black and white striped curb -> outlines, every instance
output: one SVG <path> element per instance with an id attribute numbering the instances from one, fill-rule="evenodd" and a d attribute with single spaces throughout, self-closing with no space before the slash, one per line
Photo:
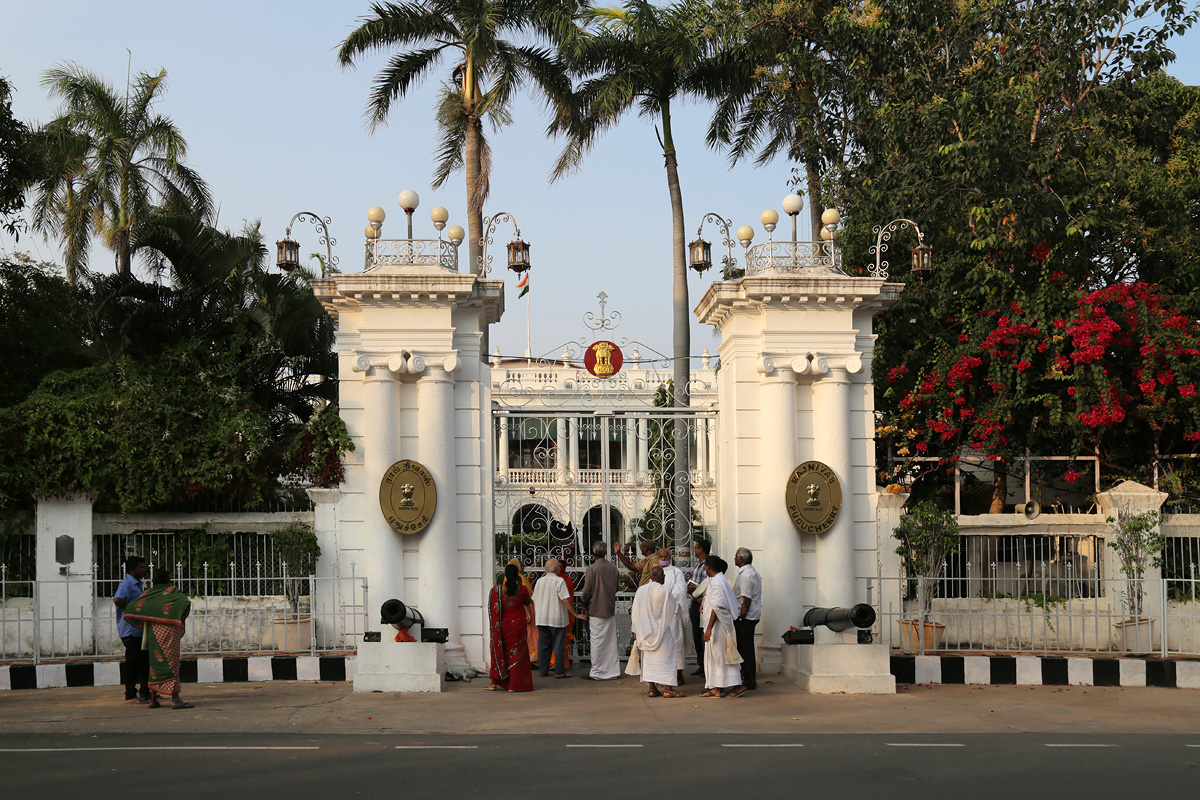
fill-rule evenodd
<path id="1" fill-rule="evenodd" d="M 182 683 L 221 683 L 279 681 L 353 681 L 356 661 L 354 656 L 331 655 L 327 656 L 258 656 L 194 658 L 181 660 L 180 676 Z M 123 685 L 123 661 L 85 662 L 0 666 L 0 690 Z"/>
<path id="2" fill-rule="evenodd" d="M 898 684 L 1079 685 L 1141 687 L 1200 688 L 1200 661 L 1187 660 L 1040 656 L 931 656 L 895 655 L 891 658 L 891 671 Z"/>

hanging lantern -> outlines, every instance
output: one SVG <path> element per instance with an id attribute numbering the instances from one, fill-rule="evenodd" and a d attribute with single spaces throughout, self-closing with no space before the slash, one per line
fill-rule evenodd
<path id="1" fill-rule="evenodd" d="M 923 281 L 933 273 L 933 266 L 932 247 L 923 243 L 912 249 L 912 274 Z"/>
<path id="2" fill-rule="evenodd" d="M 530 268 L 529 244 L 519 239 L 515 239 L 507 245 L 508 253 L 508 268 L 518 273 L 524 272 Z"/>
<path id="3" fill-rule="evenodd" d="M 690 267 L 701 274 L 712 266 L 711 257 L 711 244 L 703 239 L 699 238 L 689 244 L 690 262 Z"/>
<path id="4" fill-rule="evenodd" d="M 289 239 L 285 235 L 285 239 L 277 242 L 277 266 L 282 270 L 289 273 L 299 267 L 299 246 L 297 242 Z"/>

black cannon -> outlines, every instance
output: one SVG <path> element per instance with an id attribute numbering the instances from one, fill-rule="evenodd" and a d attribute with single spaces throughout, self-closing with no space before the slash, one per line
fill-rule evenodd
<path id="1" fill-rule="evenodd" d="M 876 613 L 872 606 L 865 603 L 860 603 L 848 608 L 813 608 L 806 612 L 803 622 L 803 626 L 813 628 L 824 625 L 833 631 L 839 632 L 854 628 L 871 628 L 876 620 Z"/>
<path id="2" fill-rule="evenodd" d="M 407 629 L 418 624 L 421 628 L 421 642 L 445 643 L 448 638 L 448 629 L 427 627 L 424 617 L 419 610 L 408 606 L 398 599 L 389 599 L 381 605 L 381 624 L 390 625 L 397 629 Z"/>

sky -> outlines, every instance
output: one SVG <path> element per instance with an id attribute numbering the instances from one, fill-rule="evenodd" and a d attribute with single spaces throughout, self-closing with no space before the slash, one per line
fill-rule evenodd
<path id="1" fill-rule="evenodd" d="M 188 162 L 206 179 L 220 208 L 218 226 L 236 230 L 259 219 L 267 243 L 280 239 L 294 213 L 312 212 L 329 219 L 341 270 L 357 271 L 362 260 L 367 209 L 377 205 L 385 209 L 384 238 L 404 238 L 404 215 L 396 200 L 402 189 L 417 190 L 421 203 L 414 215 L 415 238 L 437 237 L 428 213 L 439 204 L 450 210 L 450 223 L 465 226 L 465 178 L 456 172 L 439 191 L 430 190 L 436 139 L 433 111 L 437 75 L 393 109 L 388 126 L 369 133 L 363 117 L 371 81 L 387 57 L 371 57 L 343 72 L 334 60 L 338 45 L 368 11 L 367 1 L 226 0 L 101 3 L 93 0 L 0 0 L 0 72 L 14 84 L 13 113 L 27 122 L 48 122 L 58 111 L 39 84 L 43 71 L 72 61 L 123 87 L 126 73 L 168 71 L 167 91 L 157 110 L 173 118 L 190 145 Z M 551 185 L 547 176 L 560 145 L 544 138 L 545 114 L 535 101 L 525 97 L 515 106 L 513 124 L 490 136 L 494 164 L 485 217 L 503 211 L 513 214 L 531 248 L 531 293 L 518 301 L 514 274 L 504 268 L 504 251 L 512 229 L 497 229 L 493 276 L 506 279 L 506 313 L 490 334 L 505 356 L 521 356 L 526 350 L 527 314 L 534 355 L 557 354 L 567 341 L 592 338 L 583 315 L 598 312 L 597 293 L 607 294 L 607 312 L 620 311 L 623 320 L 610 338 L 642 343 L 642 351 L 671 352 L 671 217 L 663 161 L 652 124 L 631 115 L 599 141 L 578 172 Z M 754 225 L 756 243 L 766 240 L 758 218 L 791 191 L 792 166 L 782 158 L 762 169 L 743 164 L 730 168 L 725 156 L 704 147 L 708 108 L 684 104 L 673 120 L 689 242 L 704 214 L 715 211 L 737 226 Z M 1186 83 L 1200 85 L 1200 30 L 1194 28 L 1173 44 L 1179 59 L 1168 71 Z M 59 261 L 58 245 L 30 232 L 16 244 L 0 233 L 0 251 L 22 250 L 44 261 Z M 304 256 L 321 249 L 314 225 L 297 222 L 291 231 Z M 717 349 L 717 338 L 693 318 L 692 353 Z M 700 276 L 689 270 L 689 303 L 693 308 L 719 269 Z M 95 248 L 90 267 L 111 270 L 112 254 Z M 720 238 L 710 222 L 704 230 L 719 260 Z M 800 214 L 800 239 L 807 238 L 807 213 Z M 783 213 L 776 235 L 789 236 Z"/>

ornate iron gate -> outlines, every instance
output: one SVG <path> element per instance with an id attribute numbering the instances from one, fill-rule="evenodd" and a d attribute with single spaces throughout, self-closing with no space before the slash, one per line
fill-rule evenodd
<path id="1" fill-rule="evenodd" d="M 548 559 L 561 560 L 578 593 L 595 542 L 602 541 L 614 562 L 613 544 L 633 545 L 636 560 L 638 543 L 647 540 L 675 551 L 675 564 L 689 571 L 693 564 L 692 543 L 696 535 L 712 536 L 717 521 L 717 418 L 715 376 L 706 353 L 691 383 L 692 407 L 680 409 L 671 407 L 671 360 L 645 345 L 627 340 L 612 343 L 622 354 L 622 368 L 607 378 L 595 378 L 584 364 L 590 342 L 585 338 L 567 343 L 555 357 L 493 360 L 493 452 L 495 466 L 495 565 L 498 576 L 512 559 L 518 559 L 531 579 L 540 576 Z M 621 654 L 626 653 L 630 638 L 628 609 L 637 581 L 618 560 L 623 579 L 618 596 L 618 638 Z M 584 320 L 596 335 L 613 328 L 620 314 L 605 314 L 602 294 L 600 316 L 588 314 Z M 588 658 L 587 625 L 575 625 L 573 657 Z M 675 465 L 681 453 L 687 453 L 687 474 L 677 473 Z"/>

